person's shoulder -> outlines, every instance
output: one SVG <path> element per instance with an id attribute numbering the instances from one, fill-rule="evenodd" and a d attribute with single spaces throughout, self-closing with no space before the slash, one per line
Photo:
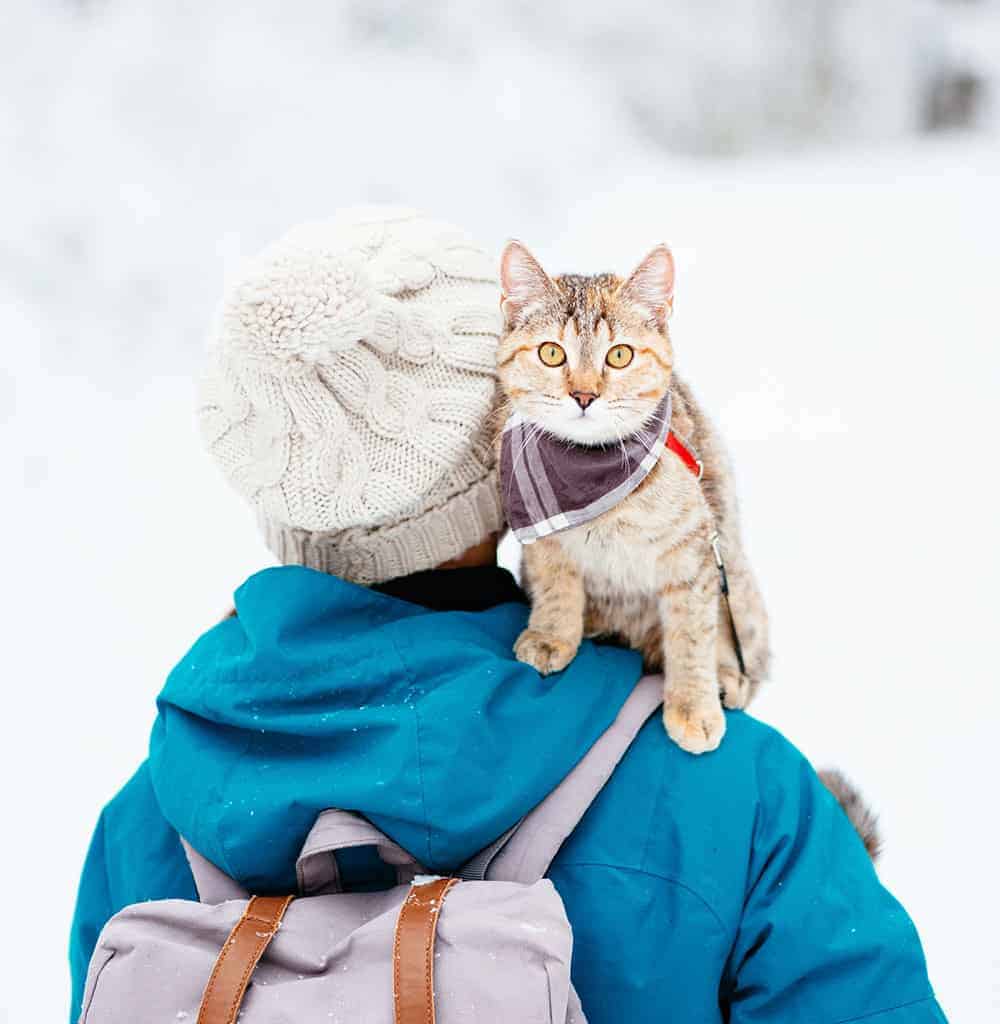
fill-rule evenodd
<path id="1" fill-rule="evenodd" d="M 752 765 L 755 770 L 755 783 L 773 781 L 774 777 L 790 777 L 808 766 L 808 761 L 795 745 L 778 729 L 744 711 L 726 711 L 727 733 L 719 749 L 715 752 L 720 769 L 742 772 Z"/>
<path id="2" fill-rule="evenodd" d="M 177 833 L 166 819 L 160 807 L 152 783 L 148 762 L 143 762 L 132 776 L 105 806 L 101 814 L 101 827 L 108 884 L 113 901 L 117 908 L 141 900 L 173 896 L 192 898 L 193 890 L 187 863 Z"/>
<path id="3" fill-rule="evenodd" d="M 102 812 L 105 822 L 120 828 L 134 827 L 131 823 L 136 822 L 141 828 L 141 823 L 156 815 L 159 811 L 151 781 L 148 762 L 144 760 L 133 774 L 106 804 Z"/>
<path id="4" fill-rule="evenodd" d="M 114 851 L 118 859 L 128 851 L 163 838 L 173 832 L 161 811 L 153 786 L 148 762 L 144 761 L 129 779 L 106 804 L 101 813 L 106 845 L 109 851 Z"/>
<path id="5" fill-rule="evenodd" d="M 692 827 L 704 829 L 708 835 L 715 829 L 749 849 L 761 842 L 767 830 L 777 828 L 794 830 L 805 803 L 813 803 L 822 786 L 809 762 L 796 746 L 776 728 L 742 711 L 726 711 L 727 730 L 719 749 L 704 755 L 693 756 L 681 750 L 664 735 L 659 745 L 663 768 L 664 785 L 675 795 L 674 801 L 690 814 Z"/>
<path id="6" fill-rule="evenodd" d="M 665 770 L 678 781 L 701 785 L 709 781 L 714 785 L 725 783 L 735 789 L 743 798 L 772 792 L 774 787 L 795 782 L 803 770 L 810 770 L 808 761 L 792 742 L 777 729 L 743 711 L 726 711 L 726 733 L 718 749 L 709 753 L 695 756 L 687 753 L 669 739 L 658 720 L 662 735 L 657 743 L 647 745 L 646 756 L 660 760 Z M 655 733 L 650 722 L 646 728 Z"/>
<path id="7" fill-rule="evenodd" d="M 800 826 L 805 802 L 816 798 L 816 787 L 822 788 L 807 760 L 781 732 L 743 712 L 727 711 L 727 732 L 718 750 L 697 757 L 680 749 L 667 737 L 659 713 L 648 721 L 617 768 L 595 810 L 593 826 L 603 833 L 600 845 L 625 863 L 636 848 L 642 851 L 641 869 L 649 873 L 680 883 L 699 894 L 723 920 L 736 921 L 745 897 L 748 865 L 782 834 L 793 834 Z M 641 835 L 631 826 L 641 821 Z"/>
<path id="8" fill-rule="evenodd" d="M 794 834 L 817 823 L 832 812 L 840 816 L 839 807 L 808 759 L 780 730 L 744 712 L 727 712 L 727 735 L 717 753 L 715 769 L 726 786 L 754 815 L 752 843 L 759 847 Z"/>

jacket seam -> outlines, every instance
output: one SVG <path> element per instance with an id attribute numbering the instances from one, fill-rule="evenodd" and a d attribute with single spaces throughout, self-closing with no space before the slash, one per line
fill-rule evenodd
<path id="1" fill-rule="evenodd" d="M 700 893 L 676 877 L 656 872 L 624 865 L 595 862 L 575 861 L 557 861 L 554 866 L 560 869 L 577 867 L 588 868 L 601 868 L 609 870 L 625 871 L 657 879 L 682 889 L 694 897 L 708 910 L 723 933 L 728 934 L 729 930 L 719 914 L 708 900 Z M 850 1021 L 842 1021 L 835 1024 L 850 1024 Z"/>
<path id="2" fill-rule="evenodd" d="M 652 827 L 647 827 L 640 858 L 641 870 L 645 870 L 645 866 L 648 862 L 648 858 L 649 848 L 652 837 L 654 831 Z M 658 819 L 658 811 L 661 801 L 663 800 L 666 787 L 665 779 L 661 776 L 656 798 L 654 802 L 651 813 L 651 822 Z"/>
<path id="3" fill-rule="evenodd" d="M 870 1013 L 838 1020 L 833 1024 L 854 1024 L 854 1022 L 860 1022 L 870 1020 L 876 1017 L 930 1001 L 934 999 L 933 993 L 916 999 L 912 1000 L 890 1007 Z"/>

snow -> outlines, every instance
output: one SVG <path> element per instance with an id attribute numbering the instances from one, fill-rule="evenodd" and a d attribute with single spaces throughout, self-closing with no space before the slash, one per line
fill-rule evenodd
<path id="1" fill-rule="evenodd" d="M 1000 146 L 991 138 L 905 139 L 908 106 L 898 97 L 856 139 L 891 138 L 726 160 L 670 155 L 670 140 L 624 114 L 629 83 L 613 88 L 623 61 L 589 75 L 580 55 L 601 21 L 575 23 L 576 42 L 546 49 L 558 27 L 539 24 L 524 37 L 475 8 L 450 9 L 431 45 L 405 16 L 382 5 L 342 4 L 321 31 L 309 32 L 311 6 L 232 6 L 111 4 L 70 8 L 40 4 L 11 13 L 0 39 L 0 332 L 6 343 L 0 385 L 7 563 L 0 599 L 6 654 L 0 761 L 5 832 L 0 861 L 8 902 L 0 961 L 9 966 L 0 1020 L 59 1019 L 65 1011 L 64 947 L 79 869 L 97 813 L 143 757 L 156 694 L 172 664 L 225 610 L 233 587 L 268 560 L 248 511 L 202 454 L 192 420 L 192 386 L 205 330 L 227 273 L 288 225 L 358 199 L 404 201 L 460 222 L 497 250 L 508 235 L 521 236 L 553 270 L 626 269 L 661 238 L 673 245 L 679 267 L 674 332 L 681 368 L 724 430 L 738 469 L 748 544 L 774 618 L 775 677 L 754 707 L 819 765 L 838 765 L 856 779 L 881 812 L 887 843 L 880 874 L 917 921 L 941 1003 L 954 1021 L 990 1020 L 1000 1007 L 995 871 L 998 689 L 995 398 L 1000 368 L 995 314 Z M 393 19 L 392 41 L 366 40 L 364 23 Z"/>

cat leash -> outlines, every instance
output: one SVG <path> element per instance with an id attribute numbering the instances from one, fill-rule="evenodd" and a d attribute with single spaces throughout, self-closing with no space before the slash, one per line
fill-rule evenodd
<path id="1" fill-rule="evenodd" d="M 741 675 L 746 676 L 746 669 L 742 647 L 737 629 L 730 598 L 728 579 L 721 548 L 720 534 L 716 529 L 710 541 L 715 561 L 719 572 L 721 594 L 725 603 L 735 652 Z"/>
<path id="2" fill-rule="evenodd" d="M 746 675 L 745 659 L 731 603 L 728 577 L 722 552 L 721 537 L 718 529 L 714 529 L 710 543 L 716 565 L 719 573 L 720 591 L 726 607 L 733 645 L 741 675 Z M 688 469 L 695 474 L 700 486 L 704 473 L 704 466 L 702 460 L 697 458 L 689 446 L 670 430 L 667 436 L 665 447 L 677 455 Z"/>

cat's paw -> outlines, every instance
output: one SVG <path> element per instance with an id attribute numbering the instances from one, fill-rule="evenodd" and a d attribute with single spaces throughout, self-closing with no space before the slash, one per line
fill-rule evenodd
<path id="1" fill-rule="evenodd" d="M 718 672 L 720 695 L 725 707 L 732 709 L 745 709 L 750 699 L 750 679 L 739 672 L 736 666 L 719 665 Z"/>
<path id="2" fill-rule="evenodd" d="M 545 634 L 529 628 L 523 631 L 514 645 L 514 653 L 517 660 L 532 666 L 542 675 L 546 675 L 563 670 L 574 658 L 579 647 L 555 636 Z"/>
<path id="3" fill-rule="evenodd" d="M 699 754 L 715 750 L 721 742 L 726 728 L 725 716 L 718 699 L 699 700 L 683 696 L 675 696 L 668 692 L 665 699 L 663 717 L 666 730 L 671 739 L 688 753 Z"/>

